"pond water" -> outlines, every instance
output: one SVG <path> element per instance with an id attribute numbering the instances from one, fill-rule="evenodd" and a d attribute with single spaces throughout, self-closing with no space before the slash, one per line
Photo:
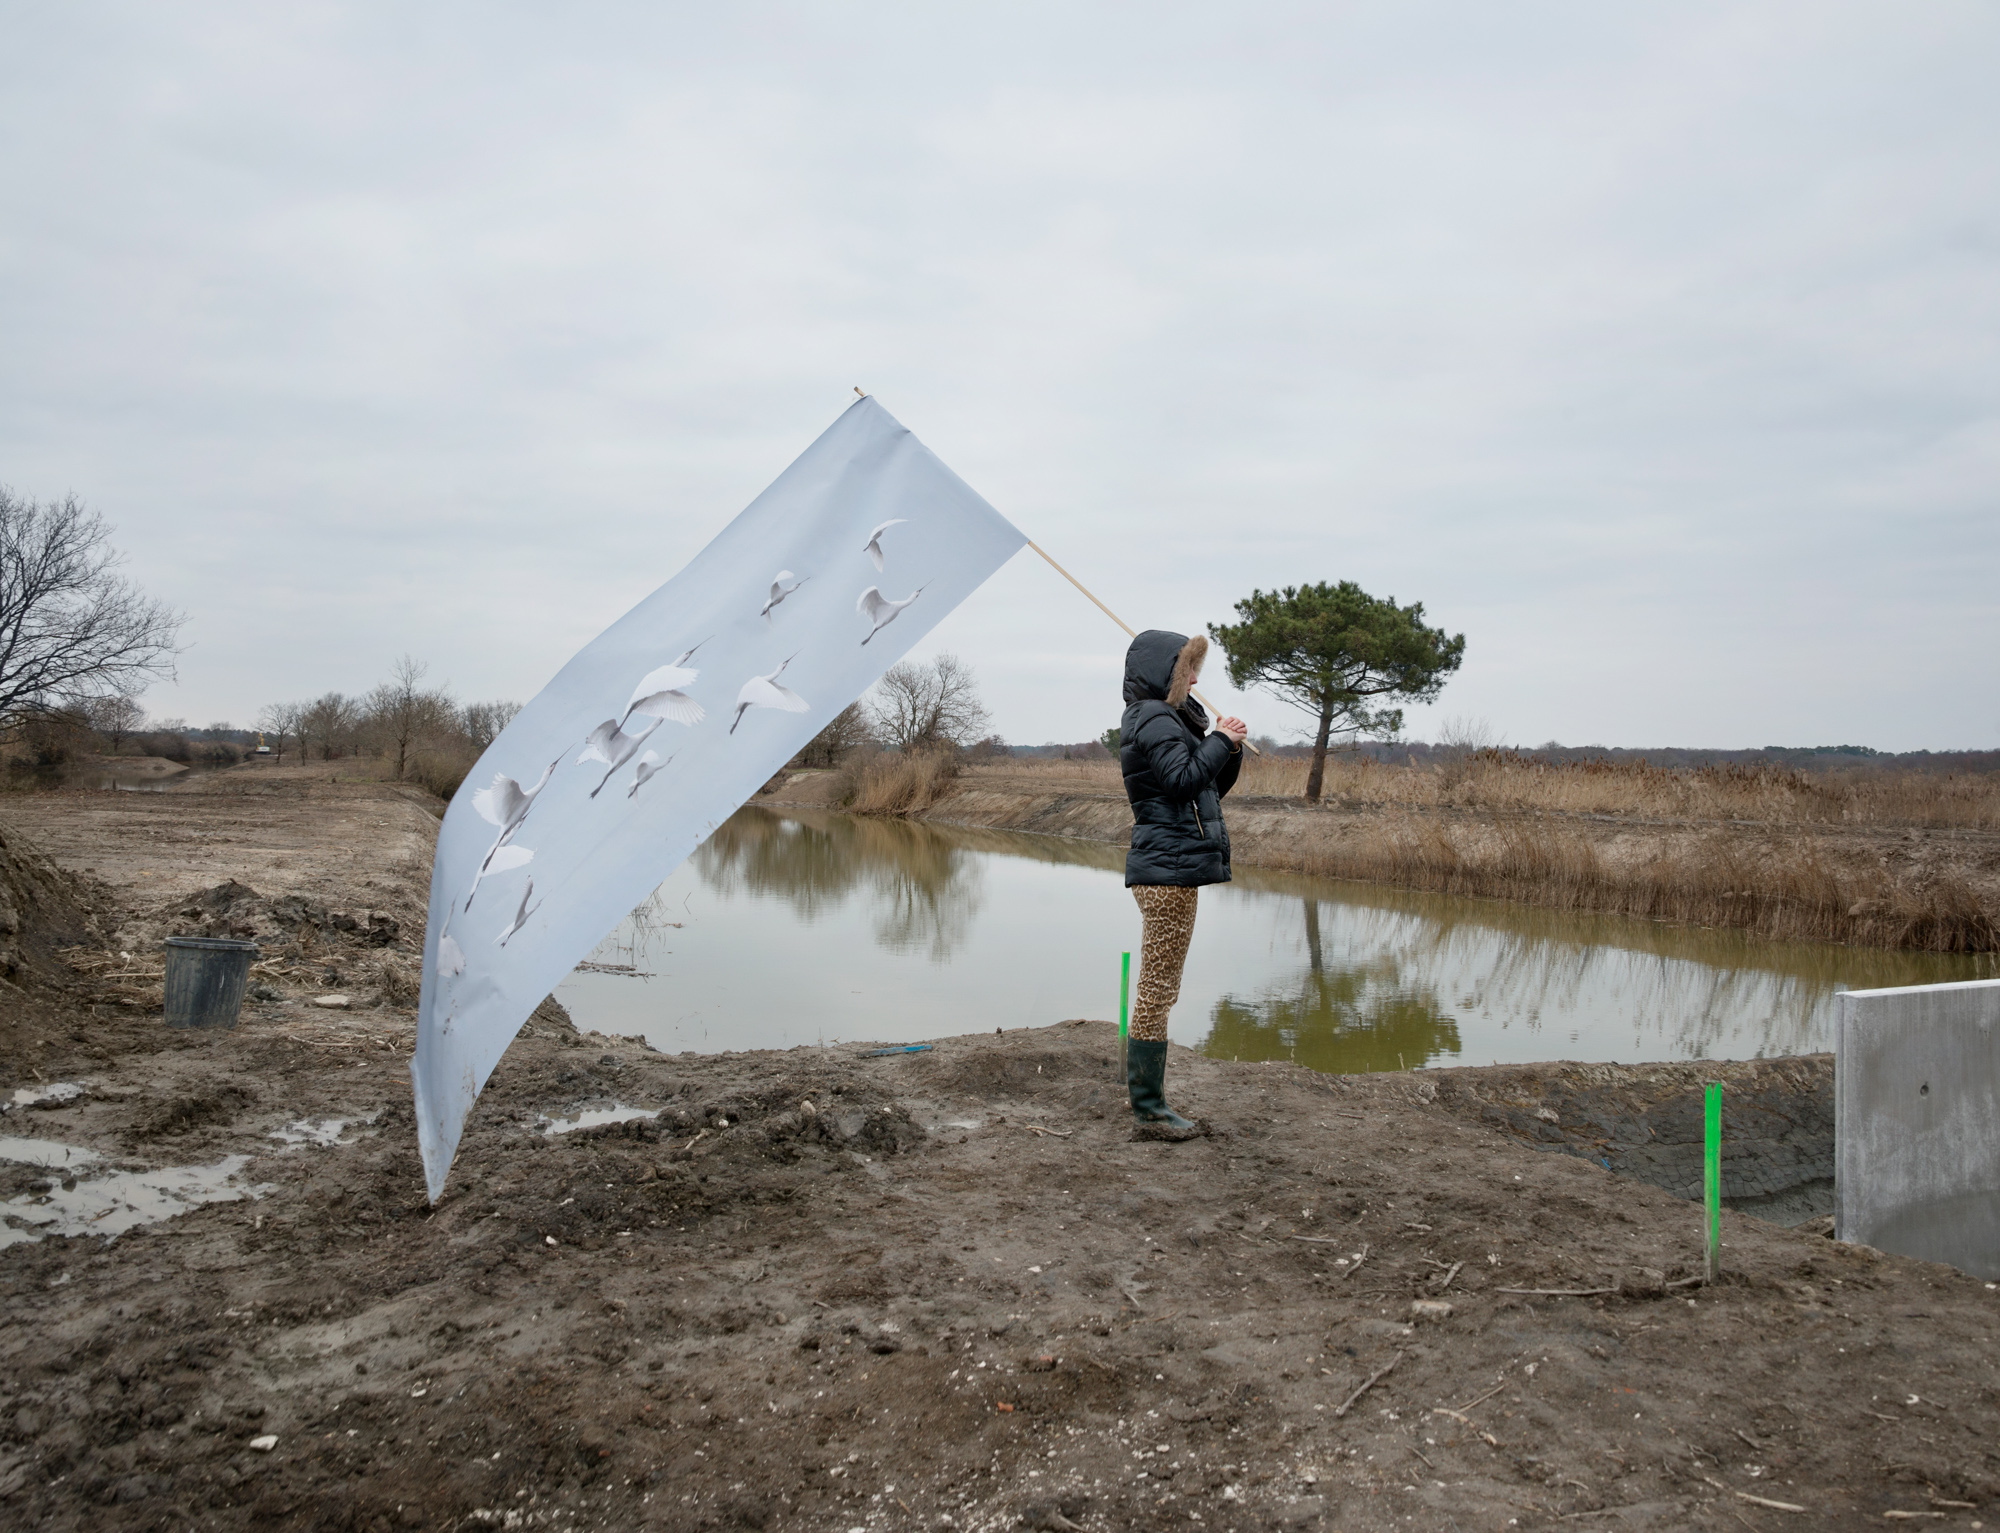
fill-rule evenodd
<path id="1" fill-rule="evenodd" d="M 749 807 L 738 812 L 556 991 L 581 1028 L 642 1036 L 665 1052 L 896 1042 L 1118 1014 L 1121 952 L 1138 949 L 1139 912 L 1122 884 L 1123 849 L 1061 838 Z M 1749 1058 L 1829 1049 L 1835 991 L 1989 977 L 2000 972 L 1993 960 L 1763 941 L 1742 935 L 1240 868 L 1233 884 L 1202 890 L 1199 920 L 1171 1030 L 1175 1040 L 1222 1058 L 1287 1059 L 1330 1073 L 1415 1068 L 1428 1063 Z"/>

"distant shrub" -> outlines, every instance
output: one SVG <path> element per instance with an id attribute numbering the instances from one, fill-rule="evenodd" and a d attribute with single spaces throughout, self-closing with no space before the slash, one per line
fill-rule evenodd
<path id="1" fill-rule="evenodd" d="M 469 750 L 434 747 L 420 750 L 409 759 L 406 771 L 407 779 L 439 798 L 448 801 L 454 797 L 476 759 Z"/>

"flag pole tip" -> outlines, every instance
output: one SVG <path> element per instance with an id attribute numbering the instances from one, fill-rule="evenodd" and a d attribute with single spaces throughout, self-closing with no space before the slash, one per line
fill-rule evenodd
<path id="1" fill-rule="evenodd" d="M 854 391 L 858 397 L 864 398 L 868 397 L 859 385 L 854 386 Z"/>

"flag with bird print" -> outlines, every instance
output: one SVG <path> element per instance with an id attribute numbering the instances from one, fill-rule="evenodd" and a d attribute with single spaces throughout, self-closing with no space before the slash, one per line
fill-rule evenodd
<path id="1" fill-rule="evenodd" d="M 479 1091 L 527 1016 L 614 926 L 807 742 L 1025 544 L 1027 539 L 880 406 L 865 396 L 846 412 L 680 572 L 578 653 L 508 725 L 478 762 L 445 815 L 435 855 L 413 1081 L 428 1194 L 436 1201 Z"/>

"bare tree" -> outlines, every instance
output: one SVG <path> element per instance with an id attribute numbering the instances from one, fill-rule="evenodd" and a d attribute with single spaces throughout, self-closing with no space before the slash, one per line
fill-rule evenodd
<path id="1" fill-rule="evenodd" d="M 875 731 L 885 742 L 903 750 L 968 746 L 981 737 L 991 717 L 977 697 L 975 676 L 969 666 L 949 653 L 939 655 L 927 665 L 905 660 L 890 668 L 878 682 L 869 700 L 868 714 Z"/>
<path id="2" fill-rule="evenodd" d="M 259 712 L 256 726 L 265 736 L 273 751 L 275 764 L 281 765 L 289 741 L 302 738 L 302 722 L 307 709 L 301 702 L 269 704 Z"/>
<path id="3" fill-rule="evenodd" d="M 395 755 L 395 778 L 402 781 L 412 748 L 426 738 L 458 727 L 457 710 L 445 690 L 424 690 L 419 685 L 428 667 L 407 653 L 394 664 L 391 680 L 375 688 L 367 700 L 366 713 L 371 728 Z"/>
<path id="4" fill-rule="evenodd" d="M 302 761 L 306 758 L 310 745 L 317 743 L 323 760 L 330 760 L 347 745 L 358 719 L 358 710 L 353 700 L 338 692 L 330 692 L 307 704 L 299 727 Z"/>
<path id="5" fill-rule="evenodd" d="M 128 695 L 114 695 L 92 698 L 83 708 L 93 727 L 108 743 L 114 756 L 120 754 L 125 740 L 139 730 L 145 722 L 144 710 L 135 698 Z"/>
<path id="6" fill-rule="evenodd" d="M 869 742 L 872 736 L 867 715 L 859 703 L 850 704 L 832 719 L 793 759 L 792 765 L 807 768 L 829 768 L 835 766 L 852 751 Z"/>
<path id="7" fill-rule="evenodd" d="M 520 710 L 521 704 L 506 699 L 466 704 L 462 712 L 461 727 L 476 751 L 483 753 Z"/>
<path id="8" fill-rule="evenodd" d="M 71 494 L 47 505 L 21 499 L 0 487 L 0 720 L 26 709 L 79 704 L 106 691 L 137 692 L 154 679 L 171 676 L 182 615 L 146 596 L 116 572 L 122 557 L 107 543 L 112 529 Z"/>

